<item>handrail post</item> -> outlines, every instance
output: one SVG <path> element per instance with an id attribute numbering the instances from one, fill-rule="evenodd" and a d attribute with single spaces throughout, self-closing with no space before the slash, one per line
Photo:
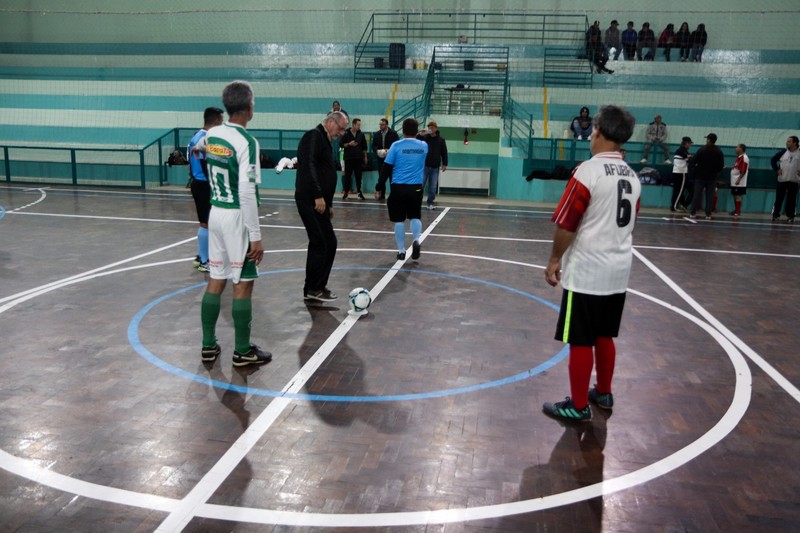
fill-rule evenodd
<path id="1" fill-rule="evenodd" d="M 4 151 L 4 157 L 6 180 L 8 182 L 12 181 L 11 180 L 10 164 L 9 157 L 9 148 L 6 146 L 3 147 Z"/>
<path id="2" fill-rule="evenodd" d="M 77 170 L 76 155 L 76 151 L 73 147 L 70 151 L 71 167 L 72 181 L 73 185 L 77 185 Z"/>
<path id="3" fill-rule="evenodd" d="M 144 149 L 139 150 L 140 167 L 140 171 L 141 185 L 142 189 L 146 189 L 146 179 L 145 168 Z"/>

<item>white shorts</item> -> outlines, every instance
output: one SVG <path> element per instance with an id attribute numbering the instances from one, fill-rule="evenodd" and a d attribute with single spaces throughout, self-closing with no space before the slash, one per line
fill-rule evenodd
<path id="1" fill-rule="evenodd" d="M 249 249 L 249 234 L 244 224 L 241 209 L 229 209 L 212 206 L 210 212 L 208 225 L 209 235 L 209 274 L 212 279 L 231 279 L 234 284 L 243 281 L 251 281 L 259 275 L 252 261 L 247 260 L 246 255 Z M 250 268 L 243 269 L 247 263 Z"/>

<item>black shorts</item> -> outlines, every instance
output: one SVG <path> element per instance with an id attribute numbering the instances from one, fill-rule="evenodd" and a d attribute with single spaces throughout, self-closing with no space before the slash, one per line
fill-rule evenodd
<path id="1" fill-rule="evenodd" d="M 195 203 L 197 213 L 198 221 L 203 224 L 208 224 L 209 216 L 211 206 L 210 202 L 211 192 L 209 181 L 198 180 L 193 178 L 191 181 L 191 193 Z"/>
<path id="2" fill-rule="evenodd" d="M 731 192 L 733 196 L 742 196 L 746 195 L 747 187 L 731 186 Z"/>
<path id="3" fill-rule="evenodd" d="M 407 219 L 421 219 L 421 208 L 423 197 L 423 191 L 422 184 L 392 184 L 390 194 L 387 200 L 387 204 L 390 220 L 393 222 L 403 222 Z"/>
<path id="4" fill-rule="evenodd" d="M 555 339 L 562 342 L 581 346 L 594 346 L 597 337 L 617 337 L 619 331 L 626 293 L 622 293 L 607 295 L 592 295 L 574 292 L 563 289 L 561 305 Z"/>

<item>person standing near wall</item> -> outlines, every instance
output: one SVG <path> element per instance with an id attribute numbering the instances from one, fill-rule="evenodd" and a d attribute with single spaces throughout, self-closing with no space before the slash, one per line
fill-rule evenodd
<path id="1" fill-rule="evenodd" d="M 254 94 L 251 86 L 245 81 L 233 81 L 224 88 L 222 100 L 230 120 L 208 130 L 206 155 L 212 193 L 209 220 L 209 278 L 207 288 L 201 303 L 201 317 L 203 336 L 201 359 L 205 362 L 213 362 L 221 352 L 215 333 L 221 306 L 221 296 L 229 277 L 233 285 L 232 315 L 235 335 L 233 366 L 268 363 L 272 358 L 272 354 L 264 351 L 250 341 L 252 317 L 252 294 L 254 281 L 258 276 L 257 265 L 261 262 L 264 253 L 258 217 L 258 185 L 260 181 L 260 151 L 258 141 L 247 132 L 246 127 L 254 114 Z"/>
<path id="2" fill-rule="evenodd" d="M 397 132 L 388 126 L 388 120 L 382 117 L 379 122 L 379 130 L 373 134 L 371 145 L 372 149 L 376 156 L 378 164 L 377 167 L 379 177 L 383 167 L 385 159 L 389 149 L 393 143 L 399 140 Z M 376 192 L 375 197 L 376 200 L 385 200 L 385 193 Z"/>
<path id="3" fill-rule="evenodd" d="M 716 133 L 709 133 L 706 137 L 706 144 L 698 150 L 693 159 L 694 173 L 694 196 L 690 216 L 696 219 L 696 213 L 699 209 L 702 202 L 702 193 L 705 188 L 705 206 L 706 220 L 711 220 L 717 178 L 724 167 L 724 157 L 721 150 L 716 145 L 717 137 Z"/>
<path id="4" fill-rule="evenodd" d="M 427 210 L 434 210 L 436 207 L 435 201 L 438 190 L 440 166 L 442 173 L 446 171 L 448 164 L 448 154 L 446 141 L 441 135 L 438 129 L 438 124 L 434 121 L 428 122 L 428 130 L 423 130 L 417 138 L 425 142 L 428 146 L 427 156 L 425 160 L 423 179 L 423 188 L 427 187 L 428 191 L 427 204 Z"/>
<path id="5" fill-rule="evenodd" d="M 544 273 L 547 283 L 554 287 L 562 283 L 562 298 L 555 339 L 569 344 L 569 376 L 571 396 L 560 402 L 543 404 L 543 412 L 550 416 L 571 421 L 590 421 L 592 416 L 589 401 L 604 409 L 613 408 L 612 382 L 616 352 L 613 338 L 618 335 L 632 262 L 632 234 L 640 204 L 641 186 L 634 171 L 624 162 L 618 150 L 632 135 L 635 119 L 627 110 L 614 106 L 602 106 L 594 120 L 594 130 L 590 138 L 591 159 L 577 166 L 552 217 L 556 225 L 551 254 Z M 596 369 L 598 383 L 589 391 L 593 365 Z"/>
<path id="6" fill-rule="evenodd" d="M 208 258 L 209 250 L 208 219 L 211 207 L 211 191 L 208 178 L 208 170 L 205 152 L 206 146 L 206 135 L 208 130 L 223 123 L 223 110 L 216 107 L 209 107 L 204 110 L 204 126 L 196 132 L 190 141 L 187 148 L 187 156 L 189 161 L 190 183 L 190 189 L 195 205 L 199 223 L 197 238 L 198 247 L 194 265 L 197 270 L 204 273 L 209 272 Z"/>
<path id="7" fill-rule="evenodd" d="M 355 176 L 356 189 L 359 200 L 365 200 L 362 190 L 362 177 L 363 169 L 367 162 L 367 144 L 366 139 L 361 129 L 361 119 L 354 118 L 351 126 L 342 136 L 339 143 L 344 150 L 344 166 L 342 178 L 343 190 L 342 200 L 347 199 L 352 186 L 352 177 Z"/>
<path id="8" fill-rule="evenodd" d="M 731 192 L 733 196 L 735 208 L 730 214 L 735 217 L 741 216 L 742 196 L 746 195 L 747 179 L 749 167 L 749 158 L 746 153 L 746 145 L 740 144 L 735 147 L 737 157 L 733 167 L 731 170 L 730 179 Z"/>
<path id="9" fill-rule="evenodd" d="M 340 137 L 348 126 L 347 116 L 340 112 L 333 112 L 326 116 L 321 124 L 305 133 L 301 139 L 297 151 L 298 163 L 296 174 L 295 202 L 309 239 L 303 291 L 304 300 L 314 302 L 331 302 L 339 297 L 327 288 L 328 281 L 337 250 L 337 239 L 332 225 L 333 211 L 333 198 L 336 189 L 337 173 L 331 145 L 332 141 Z"/>
<path id="10" fill-rule="evenodd" d="M 781 209 L 785 198 L 785 213 L 787 217 L 786 223 L 793 223 L 796 209 L 798 190 L 800 187 L 800 151 L 798 151 L 798 136 L 790 136 L 786 142 L 786 149 L 781 155 L 778 161 L 776 197 L 772 212 L 772 221 L 777 223 L 780 219 Z"/>
<path id="11" fill-rule="evenodd" d="M 689 137 L 683 137 L 680 147 L 676 151 L 673 157 L 673 172 L 672 194 L 670 206 L 670 211 L 674 212 L 677 210 L 685 211 L 691 200 L 692 196 L 686 191 L 689 183 L 687 179 L 688 169 L 688 163 L 691 156 L 688 151 L 694 141 Z"/>
<path id="12" fill-rule="evenodd" d="M 687 22 L 683 22 L 675 36 L 675 47 L 679 48 L 681 62 L 685 62 L 689 59 L 691 50 L 691 33 Z"/>

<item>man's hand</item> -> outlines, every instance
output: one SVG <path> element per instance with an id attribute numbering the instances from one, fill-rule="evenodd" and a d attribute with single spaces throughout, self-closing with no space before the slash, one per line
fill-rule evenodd
<path id="1" fill-rule="evenodd" d="M 551 258 L 544 272 L 547 283 L 554 287 L 557 286 L 560 281 L 561 277 L 561 268 L 560 259 L 555 258 Z"/>
<path id="2" fill-rule="evenodd" d="M 247 254 L 247 258 L 254 262 L 258 266 L 263 258 L 264 252 L 262 241 L 258 240 L 259 241 L 250 241 L 250 249 Z"/>
<path id="3" fill-rule="evenodd" d="M 441 172 L 445 172 L 447 168 L 447 165 L 442 165 Z"/>
<path id="4" fill-rule="evenodd" d="M 315 205 L 314 209 L 317 213 L 322 214 L 325 212 L 326 204 L 324 198 L 320 197 L 315 199 Z"/>

